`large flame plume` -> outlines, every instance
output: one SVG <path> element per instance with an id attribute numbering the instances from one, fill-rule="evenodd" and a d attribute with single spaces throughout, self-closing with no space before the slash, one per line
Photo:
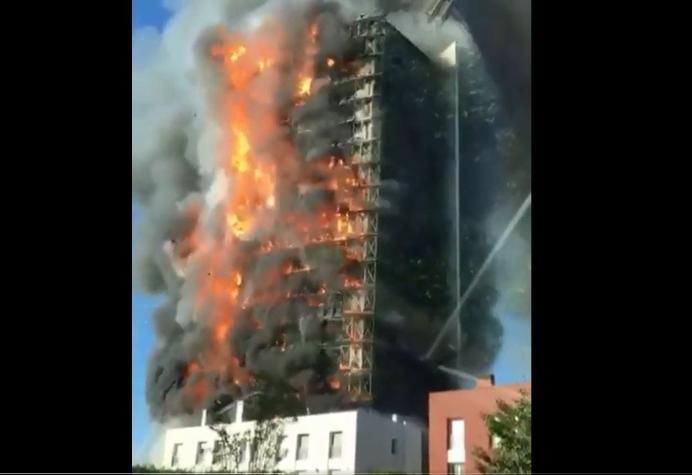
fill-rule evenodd
<path id="1" fill-rule="evenodd" d="M 251 27 L 217 26 L 203 33 L 198 41 L 198 68 L 207 72 L 205 114 L 216 130 L 207 177 L 209 184 L 205 197 L 187 202 L 180 210 L 188 217 L 185 232 L 165 243 L 164 252 L 181 283 L 182 298 L 176 309 L 180 351 L 176 368 L 158 367 L 150 377 L 155 381 L 149 399 L 160 398 L 161 417 L 190 412 L 209 404 L 222 393 L 237 396 L 248 391 L 257 375 L 287 379 L 298 394 L 334 394 L 340 391 L 337 369 L 325 351 L 325 331 L 318 316 L 333 289 L 360 285 L 353 272 L 362 257 L 333 243 L 360 236 L 345 215 L 364 206 L 357 189 L 361 178 L 335 144 L 337 138 L 313 129 L 319 125 L 315 118 L 335 117 L 341 112 L 330 97 L 330 84 L 335 76 L 358 66 L 343 55 L 347 51 L 345 25 L 334 5 L 320 2 L 295 2 L 262 12 Z M 340 30 L 326 34 L 325 27 Z"/>

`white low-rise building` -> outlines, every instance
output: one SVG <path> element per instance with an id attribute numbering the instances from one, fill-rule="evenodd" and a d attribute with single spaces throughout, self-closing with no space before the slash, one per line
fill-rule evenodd
<path id="1" fill-rule="evenodd" d="M 407 473 L 420 473 L 422 468 L 423 430 L 420 425 L 395 415 L 385 415 L 365 408 L 355 410 L 300 416 L 295 419 L 290 418 L 283 421 L 280 458 L 274 468 L 284 473 L 341 474 L 365 473 L 379 469 L 395 470 Z M 218 434 L 207 425 L 203 414 L 200 426 L 170 429 L 166 432 L 164 454 L 161 463 L 163 467 L 203 470 L 218 467 L 213 462 L 215 445 L 219 439 Z M 224 426 L 228 434 L 242 434 L 254 427 L 255 421 L 242 421 L 242 402 L 237 406 L 235 422 Z M 238 470 L 248 470 L 249 456 L 245 454 Z"/>

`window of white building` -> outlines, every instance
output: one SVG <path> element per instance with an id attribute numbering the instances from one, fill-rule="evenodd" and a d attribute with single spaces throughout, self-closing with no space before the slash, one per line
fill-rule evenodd
<path id="1" fill-rule="evenodd" d="M 242 440 L 238 442 L 238 458 L 241 463 L 246 461 L 247 454 L 248 450 L 247 451 L 248 442 L 244 440 Z"/>
<path id="2" fill-rule="evenodd" d="M 204 456 L 206 451 L 206 442 L 199 442 L 197 446 L 197 450 L 196 454 L 195 463 L 197 465 L 202 464 L 204 460 Z"/>
<path id="3" fill-rule="evenodd" d="M 297 443 L 296 460 L 304 460 L 308 458 L 308 454 L 309 434 L 299 434 L 297 438 Z"/>
<path id="4" fill-rule="evenodd" d="M 447 448 L 451 450 L 456 449 L 460 449 L 464 447 L 464 423 L 463 419 L 449 419 L 448 422 L 448 446 Z"/>
<path id="5" fill-rule="evenodd" d="M 342 443 L 342 432 L 341 431 L 337 432 L 330 432 L 329 457 L 330 459 L 339 458 L 341 457 Z"/>
<path id="6" fill-rule="evenodd" d="M 178 444 L 174 444 L 173 449 L 171 464 L 172 467 L 177 467 L 179 463 L 179 458 L 180 452 L 182 449 L 182 444 L 180 443 L 176 443 Z"/>
<path id="7" fill-rule="evenodd" d="M 285 459 L 288 454 L 288 449 L 285 445 L 285 442 L 287 437 L 284 435 L 282 435 L 278 437 L 277 443 L 277 447 L 276 460 L 277 462 L 282 460 Z"/>
<path id="8" fill-rule="evenodd" d="M 223 461 L 223 446 L 221 441 L 219 440 L 218 440 L 214 442 L 212 461 L 212 464 L 217 464 Z"/>
<path id="9" fill-rule="evenodd" d="M 464 473 L 464 464 L 462 463 L 454 463 L 452 464 L 448 464 L 448 475 L 463 475 Z"/>
<path id="10" fill-rule="evenodd" d="M 392 455 L 396 454 L 397 452 L 397 439 L 395 438 L 393 439 L 391 439 L 391 444 L 390 451 Z"/>

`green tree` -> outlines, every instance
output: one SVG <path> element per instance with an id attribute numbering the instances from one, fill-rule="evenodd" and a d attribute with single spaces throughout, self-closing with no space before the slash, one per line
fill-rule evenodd
<path id="1" fill-rule="evenodd" d="M 164 474 L 171 474 L 194 473 L 190 470 L 176 469 L 171 469 L 159 467 L 152 465 L 132 465 L 132 474 L 139 473 Z"/>
<path id="2" fill-rule="evenodd" d="M 264 473 L 267 475 L 277 475 L 281 473 L 277 471 L 265 472 L 230 472 L 227 470 L 223 469 L 204 471 L 201 472 L 190 469 L 171 469 L 159 467 L 152 465 L 132 465 L 132 473 L 168 474 L 194 474 L 198 475 L 207 474 L 227 474 L 232 473 L 235 475 L 256 475 Z"/>
<path id="3" fill-rule="evenodd" d="M 485 474 L 500 473 L 526 474 L 531 473 L 531 401 L 528 393 L 522 392 L 520 399 L 513 403 L 498 401 L 498 410 L 493 414 L 483 416 L 490 435 L 491 445 L 490 452 L 476 447 L 474 454 L 479 471 Z"/>
<path id="4" fill-rule="evenodd" d="M 249 457 L 249 473 L 274 473 L 278 462 L 280 458 L 281 442 L 283 435 L 283 421 L 278 418 L 257 421 L 252 429 L 242 434 L 238 433 L 230 434 L 224 425 L 214 425 L 209 427 L 216 432 L 220 442 L 215 456 L 218 457 L 216 466 L 225 472 L 238 473 L 240 464 Z"/>

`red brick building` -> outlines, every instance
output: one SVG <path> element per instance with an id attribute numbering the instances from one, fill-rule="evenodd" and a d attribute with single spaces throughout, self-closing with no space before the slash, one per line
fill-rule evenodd
<path id="1" fill-rule="evenodd" d="M 481 415 L 494 412 L 497 408 L 497 400 L 512 401 L 520 398 L 520 390 L 530 391 L 530 383 L 524 383 L 494 386 L 494 378 L 491 376 L 484 379 L 479 379 L 476 388 L 430 393 L 429 398 L 429 442 L 428 452 L 429 474 L 443 474 L 478 473 L 473 454 L 474 447 L 479 447 L 488 451 L 490 444 L 490 438 Z"/>

